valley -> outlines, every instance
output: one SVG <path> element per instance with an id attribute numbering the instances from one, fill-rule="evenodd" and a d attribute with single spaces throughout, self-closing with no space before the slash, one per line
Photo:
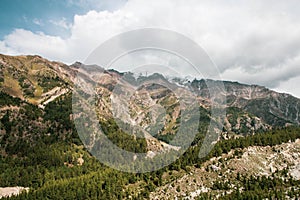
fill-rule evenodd
<path id="1" fill-rule="evenodd" d="M 206 82 L 221 82 L 217 80 L 205 80 L 200 78 L 188 81 L 175 79 L 166 79 L 162 74 L 135 77 L 131 72 L 121 72 L 102 69 L 96 66 L 88 66 L 77 62 L 72 65 L 49 61 L 39 56 L 14 56 L 0 55 L 0 195 L 1 199 L 181 199 L 265 199 L 300 199 L 299 181 L 300 175 L 300 133 L 299 122 L 300 99 L 284 93 L 279 93 L 258 85 L 246 85 L 235 82 L 223 81 L 225 91 L 221 95 L 227 98 L 222 108 L 226 110 L 222 126 L 214 131 L 219 134 L 208 144 L 204 143 L 210 122 L 218 124 L 219 120 L 212 116 L 210 95 Z M 186 120 L 185 133 L 182 137 L 184 141 L 191 141 L 185 152 L 173 163 L 158 170 L 142 173 L 134 173 L 122 172 L 107 166 L 95 158 L 92 152 L 102 140 L 88 133 L 80 135 L 74 121 L 80 117 L 89 117 L 87 100 L 73 101 L 76 91 L 81 98 L 89 95 L 88 90 L 78 90 L 76 83 L 79 77 L 90 86 L 95 86 L 95 112 L 104 135 L 116 146 L 137 155 L 141 154 L 150 159 L 165 159 L 165 155 L 171 152 L 177 153 L 183 151 L 179 143 L 172 142 L 180 129 L 181 121 Z M 181 105 L 177 94 L 185 93 L 196 98 L 194 103 Z M 131 86 L 143 83 L 129 99 L 125 94 L 116 97 L 118 87 L 131 94 Z M 212 150 L 202 157 L 197 156 L 203 144 Z M 199 113 L 199 123 L 194 125 L 194 107 Z M 93 129 L 95 125 L 86 120 L 82 127 Z M 24 189 L 19 195 L 4 197 L 7 192 L 14 194 Z M 198 130 L 194 138 L 189 135 L 192 130 Z M 118 84 L 126 79 L 125 89 Z M 139 165 L 140 169 L 148 169 L 147 166 Z M 165 82 L 170 88 L 160 84 Z M 98 68 L 98 73 L 91 71 Z"/>

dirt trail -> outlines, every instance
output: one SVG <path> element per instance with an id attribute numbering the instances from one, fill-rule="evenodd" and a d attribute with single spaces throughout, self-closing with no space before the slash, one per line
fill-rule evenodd
<path id="1" fill-rule="evenodd" d="M 40 102 L 44 102 L 39 105 L 39 107 L 43 109 L 44 109 L 45 106 L 49 103 L 54 100 L 58 97 L 68 92 L 69 90 L 66 88 L 56 87 L 54 88 L 48 92 L 43 94 L 42 97 L 44 98 L 40 100 Z M 51 98 L 48 98 L 49 97 Z"/>

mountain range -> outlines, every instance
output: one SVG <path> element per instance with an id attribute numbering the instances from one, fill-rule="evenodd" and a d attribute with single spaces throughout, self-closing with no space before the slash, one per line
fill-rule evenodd
<path id="1" fill-rule="evenodd" d="M 189 119 L 193 118 L 188 106 L 182 106 L 176 94 L 186 91 L 194 97 L 193 105 L 198 105 L 200 116 L 198 127 L 189 126 L 190 129 L 196 128 L 199 132 L 191 141 L 191 145 L 195 147 L 202 141 L 208 128 L 210 121 L 217 121 L 211 113 L 212 101 L 208 85 L 221 83 L 224 87 L 224 93 L 220 94 L 227 101 L 222 103 L 222 108 L 226 111 L 220 129 L 215 131 L 220 133 L 215 141 L 229 141 L 254 135 L 267 133 L 280 129 L 299 126 L 300 120 L 300 99 L 287 94 L 277 92 L 262 86 L 241 84 L 237 82 L 203 79 L 186 80 L 174 77 L 165 77 L 161 74 L 156 73 L 145 76 L 141 75 L 137 76 L 129 72 L 121 72 L 111 69 L 106 69 L 93 65 L 85 65 L 79 62 L 69 65 L 59 62 L 50 61 L 37 55 L 29 56 L 16 56 L 0 55 L 0 153 L 3 161 L 0 165 L 3 172 L 0 177 L 1 187 L 17 184 L 36 189 L 53 186 L 45 180 L 38 184 L 33 182 L 30 175 L 27 181 L 21 180 L 9 181 L 7 174 L 12 173 L 7 168 L 15 162 L 15 158 L 33 163 L 24 165 L 33 167 L 42 164 L 44 172 L 38 172 L 45 175 L 48 170 L 55 175 L 55 166 L 80 167 L 85 162 L 96 162 L 85 150 L 91 150 L 96 141 L 90 135 L 84 138 L 78 136 L 74 122 L 80 113 L 74 113 L 74 108 L 82 106 L 84 102 L 74 101 L 74 93 L 79 93 L 83 96 L 91 94 L 77 87 L 81 80 L 88 86 L 95 89 L 92 93 L 95 102 L 96 114 L 104 132 L 113 143 L 126 150 L 138 153 L 142 152 L 154 157 L 153 152 L 165 152 L 171 149 L 176 151 L 177 146 L 171 143 L 180 128 L 180 124 L 184 117 L 184 113 L 181 109 L 185 110 Z M 137 184 L 138 189 L 143 187 L 136 180 L 124 187 L 131 191 L 135 188 L 129 185 Z M 61 142 L 65 143 L 57 148 L 65 152 L 60 155 L 54 149 L 53 145 Z M 18 175 L 24 171 L 28 172 L 28 168 L 21 169 L 22 164 L 18 163 Z M 54 151 L 50 155 L 42 149 L 48 147 Z M 143 137 L 138 137 L 140 133 L 135 127 L 142 128 Z M 71 155 L 67 159 L 65 155 L 70 151 Z M 84 172 L 80 169 L 78 173 L 83 176 Z M 77 176 L 68 175 L 69 179 Z M 178 169 L 178 174 L 183 173 Z M 90 127 L 90 123 L 84 126 Z M 157 183 L 159 187 L 163 183 Z M 15 174 L 11 177 L 19 176 Z M 193 169 L 193 173 L 197 171 Z"/>

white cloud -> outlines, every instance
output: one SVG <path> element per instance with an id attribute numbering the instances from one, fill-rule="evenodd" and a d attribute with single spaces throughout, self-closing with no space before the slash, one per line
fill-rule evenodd
<path id="1" fill-rule="evenodd" d="M 275 90 L 280 92 L 287 93 L 291 94 L 299 98 L 300 98 L 300 92 L 299 87 L 297 87 L 300 82 L 300 74 L 299 76 L 292 78 L 286 81 L 281 83 L 279 87 L 275 88 Z"/>
<path id="2" fill-rule="evenodd" d="M 17 29 L 9 35 L 5 37 L 4 41 L 0 42 L 0 51 L 4 53 L 11 54 L 37 54 L 51 59 L 64 60 L 65 57 L 68 56 L 67 53 L 66 41 L 65 41 L 58 37 L 50 36 L 46 35 L 42 33 L 33 33 L 29 31 L 21 29 Z"/>
<path id="3" fill-rule="evenodd" d="M 281 63 L 276 64 L 272 67 L 258 66 L 251 66 L 251 70 L 241 66 L 232 68 L 227 68 L 222 74 L 222 78 L 229 80 L 240 80 L 246 83 L 251 84 L 255 84 L 253 83 L 264 85 L 269 87 L 274 88 L 280 87 L 280 83 L 288 81 L 290 79 L 300 76 L 300 55 L 296 56 L 298 57 L 284 60 L 286 61 Z"/>
<path id="4" fill-rule="evenodd" d="M 18 53 L 8 47 L 6 45 L 4 41 L 0 41 L 0 52 L 3 53 L 11 55 L 17 54 Z"/>
<path id="5" fill-rule="evenodd" d="M 0 52 L 7 53 L 39 54 L 48 58 L 71 63 L 76 60 L 84 61 L 91 51 L 108 38 L 121 32 L 146 27 L 155 27 L 169 29 L 183 33 L 197 42 L 205 49 L 218 66 L 224 78 L 243 82 L 260 84 L 274 88 L 278 88 L 290 79 L 299 75 L 300 39 L 300 25 L 299 21 L 300 15 L 299 9 L 300 3 L 296 0 L 285 1 L 281 0 L 275 1 L 267 0 L 263 1 L 257 0 L 250 1 L 240 0 L 236 1 L 230 0 L 225 2 L 220 0 L 207 1 L 191 0 L 167 0 L 161 1 L 155 0 L 151 1 L 145 0 L 130 0 L 118 10 L 112 11 L 91 11 L 83 15 L 76 15 L 72 24 L 67 24 L 65 20 L 54 22 L 56 25 L 70 29 L 70 37 L 65 39 L 19 29 L 8 35 L 0 44 Z"/>

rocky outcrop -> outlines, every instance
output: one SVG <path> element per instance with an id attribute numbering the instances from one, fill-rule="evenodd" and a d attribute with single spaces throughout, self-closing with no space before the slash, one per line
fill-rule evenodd
<path id="1" fill-rule="evenodd" d="M 8 187 L 0 188 L 0 200 L 3 197 L 8 197 L 15 196 L 25 191 L 26 193 L 29 189 L 30 188 L 26 188 L 17 186 L 18 187 Z"/>
<path id="2" fill-rule="evenodd" d="M 267 146 L 266 147 L 254 146 L 242 149 L 231 150 L 228 154 L 224 154 L 219 157 L 214 157 L 203 164 L 201 168 L 191 168 L 189 173 L 178 174 L 175 179 L 170 181 L 163 186 L 159 187 L 150 195 L 150 199 L 182 199 L 196 199 L 201 194 L 213 191 L 212 186 L 218 181 L 231 183 L 227 192 L 228 193 L 236 188 L 238 183 L 237 178 L 238 174 L 241 176 L 252 176 L 257 177 L 262 176 L 271 177 L 275 172 L 282 172 L 283 170 L 287 171 L 287 175 L 279 173 L 275 176 L 279 176 L 283 181 L 292 178 L 299 181 L 300 175 L 299 167 L 300 165 L 300 141 L 299 139 L 294 142 L 290 142 L 279 145 L 273 147 Z M 214 193 L 217 197 L 217 194 L 222 194 L 222 191 L 215 190 Z M 165 175 L 170 179 L 172 177 Z"/>

